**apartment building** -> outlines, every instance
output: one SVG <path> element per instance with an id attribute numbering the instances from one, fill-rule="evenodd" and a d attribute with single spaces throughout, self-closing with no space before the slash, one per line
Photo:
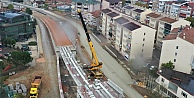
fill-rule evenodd
<path id="1" fill-rule="evenodd" d="M 111 10 L 107 8 L 108 9 L 102 9 L 101 11 L 101 15 L 102 19 L 101 17 L 102 25 L 102 34 L 105 35 L 106 35 L 107 29 L 107 22 L 108 22 L 107 18 L 107 14 L 108 14 L 112 12 Z"/>
<path id="2" fill-rule="evenodd" d="M 164 12 L 166 14 L 170 14 L 171 13 L 172 5 L 173 1 L 167 1 L 166 3 L 165 1 L 165 5 Z"/>
<path id="3" fill-rule="evenodd" d="M 123 25 L 129 22 L 129 20 L 123 17 L 118 17 L 120 18 L 115 19 L 115 24 L 116 28 L 115 26 L 116 29 L 114 34 L 113 32 L 113 36 L 115 37 L 115 44 L 114 45 L 115 49 L 117 49 L 120 53 L 122 46 L 122 41 L 123 29 Z"/>
<path id="4" fill-rule="evenodd" d="M 114 20 L 120 16 L 120 14 L 115 12 L 110 12 L 112 13 L 107 14 L 107 26 L 106 27 L 107 31 L 106 31 L 104 36 L 108 39 L 112 39 L 113 34 L 111 33 L 113 33 L 112 30 L 114 29 L 115 23 L 114 25 Z"/>
<path id="5" fill-rule="evenodd" d="M 159 20 L 157 34 L 157 38 L 156 45 L 161 48 L 162 46 L 162 42 L 166 35 L 167 36 L 173 28 L 176 28 L 182 26 L 190 25 L 190 22 L 183 19 L 179 19 L 179 21 L 177 18 L 163 17 L 164 18 L 160 18 Z"/>
<path id="6" fill-rule="evenodd" d="M 104 9 L 108 8 L 113 7 L 119 4 L 120 0 L 102 0 L 102 4 L 101 8 Z"/>
<path id="7" fill-rule="evenodd" d="M 166 69 L 161 69 L 160 71 L 159 69 L 158 75 L 159 73 L 159 77 L 156 80 L 156 81 L 159 85 L 159 89 L 160 93 L 167 97 L 172 98 L 194 98 L 194 86 L 193 88 L 194 83 L 194 79 L 192 75 L 180 72 L 174 70 Z"/>
<path id="8" fill-rule="evenodd" d="M 181 26 L 183 27 L 175 28 L 173 29 L 170 34 L 166 36 L 164 42 L 163 40 L 163 45 L 162 47 L 160 60 L 159 67 L 160 65 L 160 68 L 162 63 L 166 63 L 170 61 L 173 62 L 173 63 L 175 66 L 174 70 L 182 72 L 189 74 L 193 74 L 194 75 L 194 41 L 194 28 L 192 28 L 189 26 Z"/>
<path id="9" fill-rule="evenodd" d="M 133 6 L 128 6 L 130 5 L 123 7 L 124 11 L 124 13 L 130 16 L 132 15 L 132 10 L 133 12 L 134 8 Z"/>
<path id="10" fill-rule="evenodd" d="M 179 14 L 181 5 L 185 4 L 187 1 L 169 1 L 165 3 L 165 6 L 164 13 L 167 14 L 177 17 L 179 17 Z"/>
<path id="11" fill-rule="evenodd" d="M 194 17 L 194 12 L 193 14 L 194 10 L 194 2 L 190 2 L 186 3 L 180 6 L 180 8 L 179 17 L 184 18 L 190 17 Z"/>
<path id="12" fill-rule="evenodd" d="M 84 12 L 86 13 L 89 12 L 93 12 L 97 10 L 101 10 L 100 9 L 101 2 L 97 0 L 81 0 L 83 1 L 77 0 L 72 0 L 72 6 L 73 6 L 75 7 L 71 10 L 73 10 L 72 13 L 73 13 L 79 9 L 80 9 Z"/>
<path id="13" fill-rule="evenodd" d="M 132 16 L 131 14 L 132 18 L 133 18 L 138 21 L 144 23 L 144 22 L 146 18 L 146 16 L 147 14 L 153 12 L 149 9 L 143 9 L 137 8 L 132 11 Z"/>
<path id="14" fill-rule="evenodd" d="M 155 33 L 156 30 L 141 24 L 137 22 L 131 22 L 126 24 L 125 25 L 124 23 L 123 28 L 122 43 L 120 47 L 121 47 L 121 54 L 128 60 L 132 60 L 139 56 L 141 56 L 146 59 L 151 59 L 152 57 L 153 47 L 154 43 Z"/>
<path id="15" fill-rule="evenodd" d="M 144 23 L 157 30 L 159 21 L 158 20 L 163 17 L 161 16 L 163 15 L 153 12 L 148 14 L 147 13 L 146 18 Z"/>

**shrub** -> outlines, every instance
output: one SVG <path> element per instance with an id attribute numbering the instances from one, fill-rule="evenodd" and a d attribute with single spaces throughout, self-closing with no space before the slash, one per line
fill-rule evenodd
<path id="1" fill-rule="evenodd" d="M 37 42 L 33 41 L 31 42 L 29 42 L 28 45 L 31 46 L 36 46 L 37 44 Z"/>

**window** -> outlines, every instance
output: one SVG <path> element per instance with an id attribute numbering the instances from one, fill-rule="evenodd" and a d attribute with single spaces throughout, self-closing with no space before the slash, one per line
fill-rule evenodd
<path id="1" fill-rule="evenodd" d="M 177 52 L 175 52 L 175 56 L 177 56 Z"/>
<path id="2" fill-rule="evenodd" d="M 145 38 L 143 38 L 143 41 L 145 41 Z"/>
<path id="3" fill-rule="evenodd" d="M 144 35 L 146 34 L 145 32 Z"/>
<path id="4" fill-rule="evenodd" d="M 142 47 L 144 47 L 144 44 L 142 44 Z"/>
<path id="5" fill-rule="evenodd" d="M 182 91 L 181 95 L 185 98 L 187 98 L 187 94 Z"/>
<path id="6" fill-rule="evenodd" d="M 174 59 L 174 62 L 176 62 L 176 59 Z"/>
<path id="7" fill-rule="evenodd" d="M 143 48 L 142 51 L 143 53 Z"/>
<path id="8" fill-rule="evenodd" d="M 162 77 L 161 81 L 164 82 L 164 79 Z"/>
<path id="9" fill-rule="evenodd" d="M 176 46 L 176 50 L 177 49 L 180 47 Z"/>

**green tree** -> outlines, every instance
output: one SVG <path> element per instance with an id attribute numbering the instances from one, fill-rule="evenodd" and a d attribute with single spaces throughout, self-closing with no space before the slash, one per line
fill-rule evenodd
<path id="1" fill-rule="evenodd" d="M 15 65 L 17 66 L 22 65 L 24 65 L 32 61 L 33 59 L 28 52 L 23 52 L 13 51 L 15 52 L 11 52 L 11 57 L 9 57 L 11 62 Z"/>
<path id="2" fill-rule="evenodd" d="M 24 11 L 28 14 L 32 15 L 32 10 L 30 8 L 26 8 L 26 11 Z"/>
<path id="3" fill-rule="evenodd" d="M 14 10 L 14 6 L 11 4 L 9 4 L 8 7 L 8 9 L 12 10 L 13 8 Z"/>
<path id="4" fill-rule="evenodd" d="M 174 65 L 171 61 L 170 61 L 166 63 L 162 63 L 161 67 L 162 65 L 162 68 L 167 68 L 172 70 L 172 68 L 173 70 L 175 66 Z"/>
<path id="5" fill-rule="evenodd" d="M 190 17 L 186 17 L 188 18 L 184 19 L 191 22 L 191 25 L 190 26 L 194 27 L 194 18 Z"/>
<path id="6" fill-rule="evenodd" d="M 0 71 L 2 71 L 5 67 L 5 65 L 3 61 L 0 61 Z"/>
<path id="7" fill-rule="evenodd" d="M 122 7 L 126 5 L 126 0 L 122 0 Z"/>

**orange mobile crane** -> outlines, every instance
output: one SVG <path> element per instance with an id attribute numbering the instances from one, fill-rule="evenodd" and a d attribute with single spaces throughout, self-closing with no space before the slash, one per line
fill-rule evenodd
<path id="1" fill-rule="evenodd" d="M 88 32 L 82 16 L 81 11 L 82 10 L 79 10 L 77 11 L 82 23 L 83 27 L 85 31 L 86 37 L 87 35 L 87 39 L 92 55 L 92 62 L 91 66 L 88 66 L 87 68 L 90 72 L 90 77 L 94 79 L 94 78 L 97 79 L 103 78 L 103 74 L 100 69 L 101 67 L 102 69 L 102 65 L 103 63 L 98 61 L 98 60 L 94 47 L 89 34 Z"/>

